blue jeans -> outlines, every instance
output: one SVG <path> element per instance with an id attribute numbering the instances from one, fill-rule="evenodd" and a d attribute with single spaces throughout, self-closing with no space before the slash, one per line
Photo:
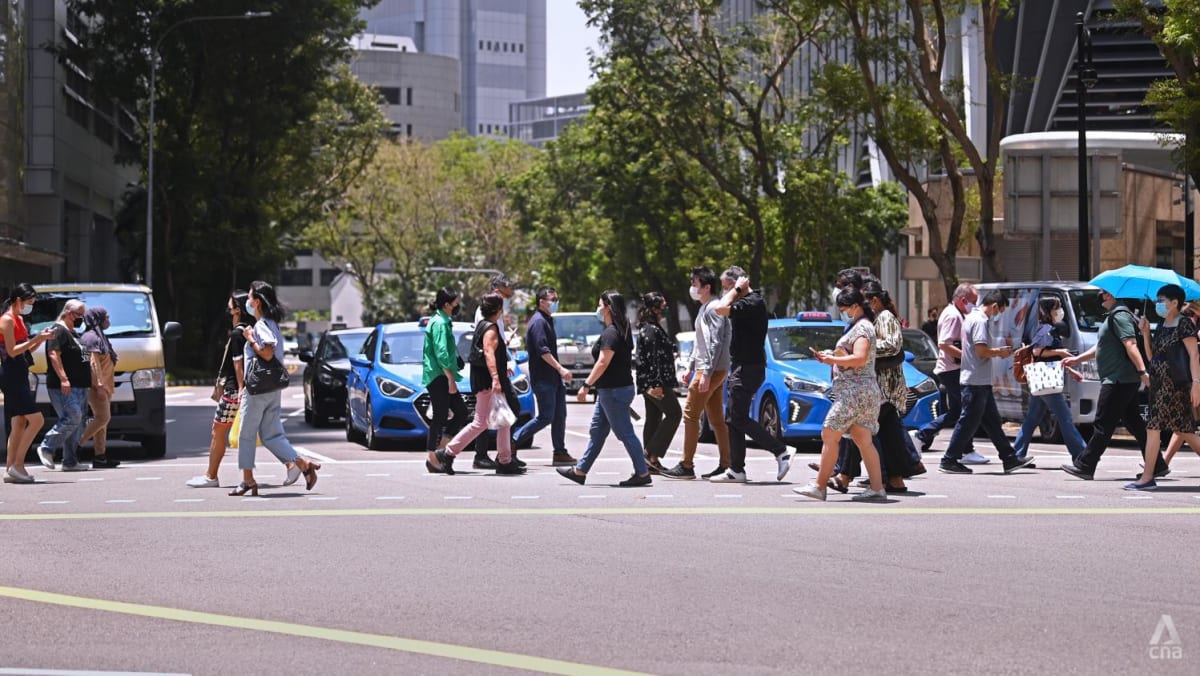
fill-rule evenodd
<path id="1" fill-rule="evenodd" d="M 88 387 L 71 387 L 69 394 L 64 395 L 59 388 L 48 389 L 49 398 L 58 418 L 56 422 L 45 435 L 40 446 L 51 451 L 61 449 L 63 453 L 63 466 L 73 466 L 78 463 L 77 452 L 80 438 L 84 429 L 83 420 L 87 405 Z"/>
<path id="2" fill-rule="evenodd" d="M 537 382 L 532 385 L 536 403 L 536 417 L 525 424 L 517 431 L 514 437 L 517 446 L 521 446 L 545 427 L 550 426 L 553 450 L 554 454 L 564 454 L 568 452 L 565 445 L 566 411 L 566 388 L 564 382 L 560 379 L 552 382 Z"/>
<path id="3" fill-rule="evenodd" d="M 997 450 L 1002 460 L 1008 460 L 1015 457 L 1015 451 L 1003 431 L 1001 418 L 994 400 L 992 385 L 963 385 L 961 389 L 962 413 L 956 425 L 947 450 L 942 459 L 943 463 L 958 462 L 965 455 L 971 452 L 971 444 L 976 431 L 982 427 Z"/>
<path id="4" fill-rule="evenodd" d="M 257 448 L 257 438 L 261 438 L 263 445 L 282 463 L 287 464 L 295 461 L 299 456 L 287 439 L 283 428 L 281 402 L 282 390 L 261 394 L 245 394 L 241 403 L 243 417 L 238 442 L 238 467 L 243 470 L 255 468 L 255 456 Z"/>
<path id="5" fill-rule="evenodd" d="M 1043 419 L 1047 410 L 1057 419 L 1066 446 L 1073 460 L 1081 455 L 1086 447 L 1086 443 L 1075 426 L 1069 405 L 1065 396 L 1061 392 L 1040 396 L 1031 396 L 1029 410 L 1021 428 L 1013 443 L 1014 448 L 1018 456 L 1022 457 L 1026 455 L 1034 430 Z"/>
<path id="6" fill-rule="evenodd" d="M 589 441 L 585 452 L 578 462 L 577 469 L 583 473 L 587 473 L 597 458 L 610 431 L 623 443 L 633 463 L 636 474 L 642 475 L 648 472 L 642 444 L 634 428 L 630 414 L 630 407 L 635 397 L 635 388 L 631 385 L 622 387 L 598 389 L 589 432 Z"/>

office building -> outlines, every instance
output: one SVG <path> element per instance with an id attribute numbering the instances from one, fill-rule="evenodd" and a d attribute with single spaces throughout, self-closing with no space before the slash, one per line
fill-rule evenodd
<path id="1" fill-rule="evenodd" d="M 458 60 L 450 57 L 421 53 L 410 37 L 373 34 L 362 34 L 351 40 L 354 51 L 350 65 L 352 74 L 361 81 L 377 89 L 383 99 L 383 110 L 392 127 L 393 135 L 429 141 L 444 138 L 462 128 L 460 72 Z"/>
<path id="2" fill-rule="evenodd" d="M 583 118 L 591 108 L 585 92 L 559 96 L 542 98 L 510 104 L 510 113 L 508 131 L 508 137 L 539 147 L 557 138 L 571 124 Z"/>

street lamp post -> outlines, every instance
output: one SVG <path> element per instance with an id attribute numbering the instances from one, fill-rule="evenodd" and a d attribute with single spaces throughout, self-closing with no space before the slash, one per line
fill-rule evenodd
<path id="1" fill-rule="evenodd" d="M 149 286 L 153 284 L 153 258 L 154 158 L 155 130 L 156 73 L 159 50 L 165 38 L 175 29 L 185 24 L 208 21 L 246 20 L 270 17 L 272 13 L 268 11 L 263 11 L 232 15 L 222 15 L 189 17 L 176 22 L 163 31 L 155 42 L 150 55 L 150 75 L 148 139 L 146 217 L 145 284 Z"/>
<path id="2" fill-rule="evenodd" d="M 1079 11 L 1076 18 L 1076 27 L 1077 39 L 1075 64 L 1078 122 L 1078 240 L 1079 276 L 1080 282 L 1091 279 L 1089 241 L 1089 203 L 1086 132 L 1087 128 L 1086 103 L 1087 91 L 1095 86 L 1098 80 L 1098 75 L 1092 60 L 1092 45 L 1090 35 L 1084 25 L 1084 13 Z"/>

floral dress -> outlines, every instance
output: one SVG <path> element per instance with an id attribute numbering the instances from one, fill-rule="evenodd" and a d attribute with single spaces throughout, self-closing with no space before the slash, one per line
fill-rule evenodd
<path id="1" fill-rule="evenodd" d="M 876 373 L 883 403 L 891 403 L 902 418 L 907 411 L 907 396 L 908 392 L 902 364 L 893 367 L 883 368 Z M 893 356 L 903 351 L 903 335 L 900 323 L 893 313 L 884 309 L 876 318 L 874 325 L 877 339 L 876 346 L 876 356 L 880 357 Z"/>
<path id="2" fill-rule="evenodd" d="M 824 422 L 825 427 L 841 431 L 856 425 L 865 428 L 873 434 L 878 432 L 878 419 L 882 398 L 874 366 L 875 358 L 876 332 L 872 323 L 864 319 L 855 322 L 839 340 L 836 347 L 852 355 L 856 341 L 861 338 L 869 341 L 868 362 L 859 368 L 834 367 L 833 378 L 833 403 Z"/>
<path id="3" fill-rule="evenodd" d="M 1172 327 L 1160 325 L 1153 335 L 1151 340 L 1153 352 L 1149 369 L 1151 380 L 1147 428 L 1164 432 L 1194 432 L 1196 427 L 1190 400 L 1190 385 L 1178 386 L 1171 380 L 1167 360 L 1167 351 L 1187 338 L 1197 339 L 1197 328 L 1193 320 L 1185 316 L 1180 316 L 1178 324 Z"/>

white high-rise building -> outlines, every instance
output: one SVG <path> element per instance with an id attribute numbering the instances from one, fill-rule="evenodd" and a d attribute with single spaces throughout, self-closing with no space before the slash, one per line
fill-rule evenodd
<path id="1" fill-rule="evenodd" d="M 460 62 L 463 99 L 463 127 L 472 135 L 508 136 L 510 103 L 545 97 L 546 77 L 546 0 L 382 0 L 375 7 L 361 12 L 369 32 L 412 37 L 419 52 L 457 58 Z"/>

